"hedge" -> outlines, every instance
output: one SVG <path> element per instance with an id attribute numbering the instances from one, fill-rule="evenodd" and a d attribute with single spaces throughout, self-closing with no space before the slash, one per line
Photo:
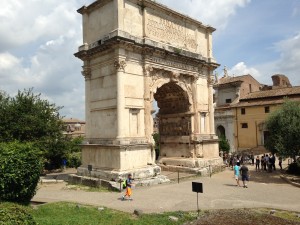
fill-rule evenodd
<path id="1" fill-rule="evenodd" d="M 31 198 L 35 195 L 37 186 L 42 168 L 41 160 L 38 155 L 38 150 L 32 144 L 28 143 L 10 142 L 12 143 L 0 143 L 0 201 L 20 202 L 25 204 L 30 202 Z"/>
<path id="2" fill-rule="evenodd" d="M 27 207 L 12 203 L 0 203 L 0 225 L 35 225 L 37 224 L 33 218 L 30 212 L 31 210 Z"/>

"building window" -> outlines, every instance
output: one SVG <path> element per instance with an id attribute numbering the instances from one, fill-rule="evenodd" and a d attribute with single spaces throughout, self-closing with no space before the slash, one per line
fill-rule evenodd
<path id="1" fill-rule="evenodd" d="M 233 101 L 230 99 L 226 99 L 226 103 L 231 103 Z"/>
<path id="2" fill-rule="evenodd" d="M 244 115 L 246 114 L 246 112 L 245 108 L 241 108 L 241 114 Z"/>
<path id="3" fill-rule="evenodd" d="M 270 108 L 271 107 L 267 106 L 265 108 L 265 113 L 269 113 L 270 112 Z"/>
<path id="4" fill-rule="evenodd" d="M 241 124 L 242 128 L 248 128 L 248 123 L 243 123 Z"/>

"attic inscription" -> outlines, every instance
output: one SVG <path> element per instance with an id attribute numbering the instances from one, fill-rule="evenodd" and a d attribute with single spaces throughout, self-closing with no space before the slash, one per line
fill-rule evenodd
<path id="1" fill-rule="evenodd" d="M 147 57 L 146 55 L 146 59 L 155 63 L 160 64 L 167 66 L 174 67 L 181 69 L 193 71 L 198 72 L 198 68 L 194 66 L 192 66 L 185 64 L 180 63 L 156 57 Z"/>
<path id="2" fill-rule="evenodd" d="M 195 36 L 195 32 L 193 30 L 192 34 L 187 33 L 187 29 L 184 27 L 178 24 L 168 20 L 161 18 L 153 16 L 149 16 L 147 20 L 147 27 L 146 29 L 149 36 L 155 37 L 167 42 L 171 43 L 174 42 L 190 49 L 196 50 L 197 49 L 197 45 Z"/>

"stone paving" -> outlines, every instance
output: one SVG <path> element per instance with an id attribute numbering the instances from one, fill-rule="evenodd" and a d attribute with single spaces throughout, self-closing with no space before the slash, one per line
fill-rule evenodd
<path id="1" fill-rule="evenodd" d="M 283 209 L 300 212 L 300 188 L 290 185 L 280 178 L 280 172 L 276 172 L 270 173 L 253 171 L 254 166 L 249 166 L 251 173 L 251 178 L 248 189 L 235 186 L 235 182 L 232 170 L 228 168 L 223 172 L 216 174 L 211 177 L 198 177 L 183 181 L 178 184 L 177 182 L 149 187 L 140 187 L 133 190 L 133 201 L 120 201 L 121 193 L 111 192 L 88 192 L 81 190 L 69 190 L 65 188 L 65 183 L 46 184 L 40 185 L 39 189 L 33 201 L 49 202 L 64 201 L 69 201 L 99 206 L 102 206 L 128 212 L 132 212 L 136 209 L 142 210 L 147 213 L 158 212 L 182 210 L 197 210 L 197 194 L 192 192 L 191 181 L 202 182 L 203 184 L 204 194 L 199 193 L 199 205 L 200 209 L 217 209 L 240 208 L 265 207 Z"/>

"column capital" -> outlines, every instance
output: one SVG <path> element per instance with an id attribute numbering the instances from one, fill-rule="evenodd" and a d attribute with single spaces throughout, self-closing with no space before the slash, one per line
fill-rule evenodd
<path id="1" fill-rule="evenodd" d="M 213 86 L 215 83 L 215 77 L 212 75 L 208 75 L 207 78 L 207 82 L 208 86 Z"/>
<path id="2" fill-rule="evenodd" d="M 119 59 L 115 59 L 114 64 L 114 66 L 116 70 L 121 72 L 125 72 L 125 68 L 127 65 L 125 60 Z"/>
<path id="3" fill-rule="evenodd" d="M 91 68 L 86 66 L 82 66 L 83 70 L 82 72 L 81 72 L 85 79 L 85 80 L 89 80 L 91 77 Z"/>

